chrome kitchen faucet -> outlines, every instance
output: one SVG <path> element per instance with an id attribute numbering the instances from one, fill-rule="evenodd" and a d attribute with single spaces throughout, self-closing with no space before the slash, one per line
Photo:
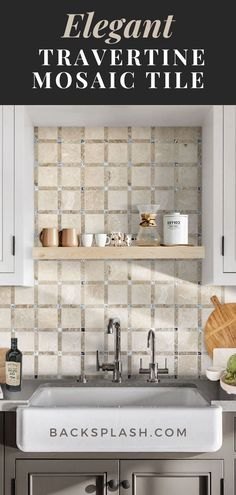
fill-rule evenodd
<path id="1" fill-rule="evenodd" d="M 99 351 L 97 351 L 97 371 L 101 370 L 104 371 L 113 371 L 113 382 L 120 383 L 122 379 L 122 373 L 121 350 L 121 329 L 120 322 L 119 318 L 110 318 L 107 327 L 107 334 L 114 334 L 114 363 L 105 363 L 99 364 Z"/>
<path id="2" fill-rule="evenodd" d="M 148 333 L 147 343 L 147 347 L 151 349 L 151 359 L 149 364 L 149 368 L 143 368 L 142 365 L 142 359 L 140 359 L 140 366 L 139 373 L 141 374 L 145 374 L 149 375 L 148 379 L 146 380 L 149 382 L 159 382 L 159 374 L 168 374 L 169 372 L 168 368 L 167 367 L 167 359 L 165 359 L 165 366 L 164 368 L 160 368 L 158 367 L 158 363 L 155 362 L 155 342 L 156 344 L 155 338 L 155 334 L 154 330 L 150 329 Z"/>

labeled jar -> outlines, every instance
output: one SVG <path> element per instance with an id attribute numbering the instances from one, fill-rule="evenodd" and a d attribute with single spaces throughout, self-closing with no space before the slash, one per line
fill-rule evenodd
<path id="1" fill-rule="evenodd" d="M 177 212 L 172 213 L 164 215 L 163 220 L 164 242 L 165 245 L 183 245 L 188 244 L 188 215 L 184 215 Z"/>

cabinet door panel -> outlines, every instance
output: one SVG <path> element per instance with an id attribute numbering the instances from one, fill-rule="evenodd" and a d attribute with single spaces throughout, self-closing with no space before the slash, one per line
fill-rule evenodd
<path id="1" fill-rule="evenodd" d="M 14 145 L 14 106 L 0 106 L 0 272 L 11 273 L 14 271 L 14 257 L 12 251 L 12 240 L 14 233 Z"/>
<path id="2" fill-rule="evenodd" d="M 224 170 L 223 184 L 224 192 L 223 202 L 224 214 L 224 219 L 223 217 L 224 227 L 225 246 L 224 253 L 224 272 L 236 272 L 236 106 L 224 106 Z"/>
<path id="3" fill-rule="evenodd" d="M 82 460 L 22 460 L 16 459 L 16 477 L 15 481 L 16 495 L 84 495 L 88 494 L 101 495 L 106 495 L 108 488 L 107 481 L 114 480 L 118 481 L 118 461 Z"/>
<path id="4" fill-rule="evenodd" d="M 129 488 L 121 488 L 120 495 L 181 495 L 185 494 L 198 495 L 220 495 L 221 491 L 221 481 L 223 477 L 223 461 L 219 460 L 172 460 L 165 459 L 153 461 L 154 460 L 121 461 L 120 466 L 120 478 L 122 487 L 122 481 L 127 480 Z"/>

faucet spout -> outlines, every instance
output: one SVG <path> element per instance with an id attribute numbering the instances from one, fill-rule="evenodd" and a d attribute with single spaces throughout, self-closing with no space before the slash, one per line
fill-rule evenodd
<path id="1" fill-rule="evenodd" d="M 151 360 L 152 364 L 155 363 L 155 333 L 151 328 L 148 333 L 147 343 L 147 347 L 150 348 L 151 348 Z M 151 340 L 151 345 L 150 343 Z"/>

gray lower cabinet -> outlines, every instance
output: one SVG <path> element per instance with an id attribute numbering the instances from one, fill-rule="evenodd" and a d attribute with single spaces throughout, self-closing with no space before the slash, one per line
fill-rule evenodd
<path id="1" fill-rule="evenodd" d="M 101 495 L 108 495 L 112 493 L 124 495 L 221 495 L 223 472 L 223 461 L 219 460 L 136 460 L 92 460 L 68 459 L 64 460 L 40 459 L 16 459 L 15 495 L 84 495 L 88 494 Z"/>
<path id="2" fill-rule="evenodd" d="M 28 460 L 16 459 L 15 495 L 84 495 L 88 494 L 99 495 L 106 495 L 109 488 L 109 483 L 112 486 L 118 479 L 118 462 L 110 460 L 39 460 Z"/>
<path id="3" fill-rule="evenodd" d="M 124 489 L 120 483 L 121 490 L 120 495 L 214 495 L 221 495 L 222 491 L 223 465 L 223 461 L 219 460 L 158 460 L 130 461 L 120 462 L 120 479 L 123 481 Z"/>

